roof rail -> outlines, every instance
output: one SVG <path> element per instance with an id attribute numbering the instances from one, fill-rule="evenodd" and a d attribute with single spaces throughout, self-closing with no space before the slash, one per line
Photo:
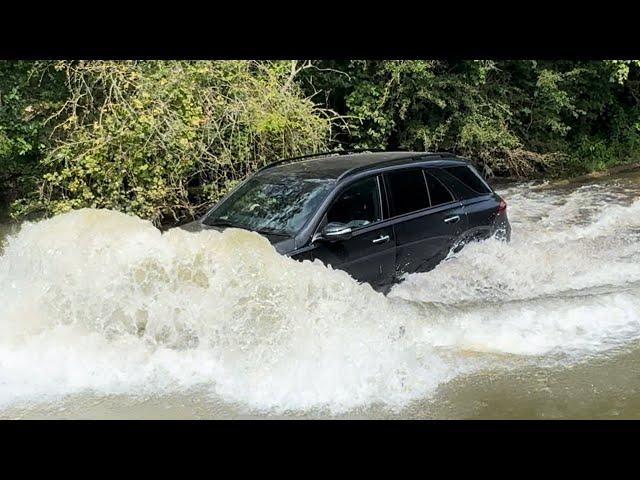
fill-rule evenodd
<path id="1" fill-rule="evenodd" d="M 349 149 L 347 150 L 337 150 L 322 152 L 287 158 L 275 161 L 264 166 L 257 170 L 256 173 L 288 162 L 295 162 L 293 161 L 303 160 L 315 157 L 319 157 L 337 155 L 343 155 L 356 153 L 377 152 L 383 152 L 386 150 L 380 149 Z"/>
<path id="2" fill-rule="evenodd" d="M 455 154 L 450 152 L 432 152 L 434 153 L 429 153 L 430 155 L 444 157 L 450 158 L 451 157 L 457 157 L 459 156 Z"/>
<path id="3" fill-rule="evenodd" d="M 397 160 L 409 160 L 418 162 L 420 161 L 424 161 L 425 157 L 434 157 L 435 160 L 439 159 L 452 158 L 460 158 L 455 154 L 447 152 L 406 152 L 408 155 L 405 157 L 398 158 Z M 347 170 L 341 174 L 338 178 L 338 180 L 351 176 L 355 174 L 369 169 L 369 165 L 362 165 L 357 167 Z"/>

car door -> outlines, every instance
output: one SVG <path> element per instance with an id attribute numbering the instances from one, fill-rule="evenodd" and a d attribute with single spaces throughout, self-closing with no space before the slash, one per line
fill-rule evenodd
<path id="1" fill-rule="evenodd" d="M 466 236 L 466 241 L 487 239 L 494 233 L 494 222 L 500 207 L 501 198 L 494 193 L 475 168 L 469 165 L 456 165 L 437 169 L 433 173 L 454 192 L 463 204 L 468 221 Z"/>
<path id="2" fill-rule="evenodd" d="M 466 224 L 466 217 L 462 206 L 442 183 L 422 168 L 410 168 L 385 173 L 385 183 L 389 197 L 391 214 L 399 220 L 393 224 L 396 238 L 396 276 L 400 277 L 405 274 L 430 270 L 446 257 L 458 236 L 464 231 Z"/>
<path id="3" fill-rule="evenodd" d="M 393 277 L 395 262 L 395 239 L 392 225 L 383 226 L 384 214 L 382 193 L 379 176 L 375 175 L 356 181 L 341 189 L 327 210 L 322 221 L 318 227 L 318 233 L 326 223 L 338 222 L 352 227 L 351 238 L 331 242 L 320 238 L 315 241 L 310 257 L 319 259 L 326 264 L 345 271 L 358 281 L 367 282 L 375 286 L 381 286 L 390 283 Z"/>

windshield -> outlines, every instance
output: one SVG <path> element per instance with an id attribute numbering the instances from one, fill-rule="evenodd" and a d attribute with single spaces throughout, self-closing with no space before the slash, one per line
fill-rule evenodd
<path id="1" fill-rule="evenodd" d="M 333 185 L 334 181 L 323 179 L 312 179 L 291 177 L 271 178 L 254 177 L 245 183 L 221 204 L 202 222 L 210 226 L 228 226 L 242 228 L 259 232 L 293 236 L 300 230 L 326 197 Z"/>

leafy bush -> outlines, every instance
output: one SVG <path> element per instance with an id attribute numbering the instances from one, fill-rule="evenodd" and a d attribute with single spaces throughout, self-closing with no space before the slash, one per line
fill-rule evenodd
<path id="1" fill-rule="evenodd" d="M 42 172 L 39 188 L 13 206 L 16 216 L 36 211 L 52 214 L 79 207 L 109 208 L 138 215 L 157 223 L 173 223 L 195 216 L 205 206 L 216 200 L 245 175 L 273 158 L 323 149 L 330 137 L 331 115 L 301 95 L 297 84 L 291 80 L 287 62 L 215 61 L 87 61 L 71 62 L 61 61 L 39 65 L 43 72 L 54 71 L 64 76 L 68 96 L 62 108 L 50 118 L 52 144 L 40 161 Z"/>
<path id="2" fill-rule="evenodd" d="M 22 61 L 3 61 L 0 70 L 0 203 L 8 201 L 24 192 L 33 190 L 37 187 L 40 177 L 39 160 L 48 147 L 48 129 L 45 124 L 47 118 L 59 108 L 64 100 L 64 80 L 53 72 L 42 72 L 37 67 L 37 63 Z"/>
<path id="3" fill-rule="evenodd" d="M 371 61 L 345 61 L 7 61 L 0 63 L 0 196 L 13 201 L 13 216 L 47 215 L 79 207 L 110 208 L 139 215 L 158 224 L 175 224 L 194 217 L 247 175 L 272 159 L 324 150 L 331 142 L 343 147 L 449 151 L 467 156 L 489 175 L 528 177 L 543 175 L 574 175 L 640 159 L 640 61 L 620 60 L 594 61 Z"/>
<path id="4" fill-rule="evenodd" d="M 602 157 L 595 161 L 592 156 L 609 155 L 623 155 L 619 161 L 637 158 L 639 133 L 633 126 L 639 124 L 640 62 L 636 61 L 325 61 L 316 63 L 319 71 L 309 71 L 303 81 L 307 91 L 326 90 L 329 106 L 348 119 L 347 129 L 338 136 L 346 146 L 451 151 L 468 156 L 489 174 L 527 177 L 540 174 L 567 174 L 612 163 Z M 588 150 L 593 155 L 582 160 L 577 156 L 585 141 L 603 142 L 603 146 Z"/>

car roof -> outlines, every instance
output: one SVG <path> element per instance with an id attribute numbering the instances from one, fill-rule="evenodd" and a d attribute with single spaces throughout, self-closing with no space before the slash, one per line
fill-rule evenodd
<path id="1" fill-rule="evenodd" d="M 284 160 L 272 166 L 268 166 L 259 171 L 257 175 L 269 177 L 284 177 L 288 176 L 300 178 L 329 179 L 338 180 L 363 171 L 409 164 L 414 161 L 446 163 L 451 165 L 467 163 L 465 159 L 449 153 L 443 153 L 393 151 L 389 152 L 369 152 L 329 155 L 297 160 L 293 159 L 291 164 Z"/>

